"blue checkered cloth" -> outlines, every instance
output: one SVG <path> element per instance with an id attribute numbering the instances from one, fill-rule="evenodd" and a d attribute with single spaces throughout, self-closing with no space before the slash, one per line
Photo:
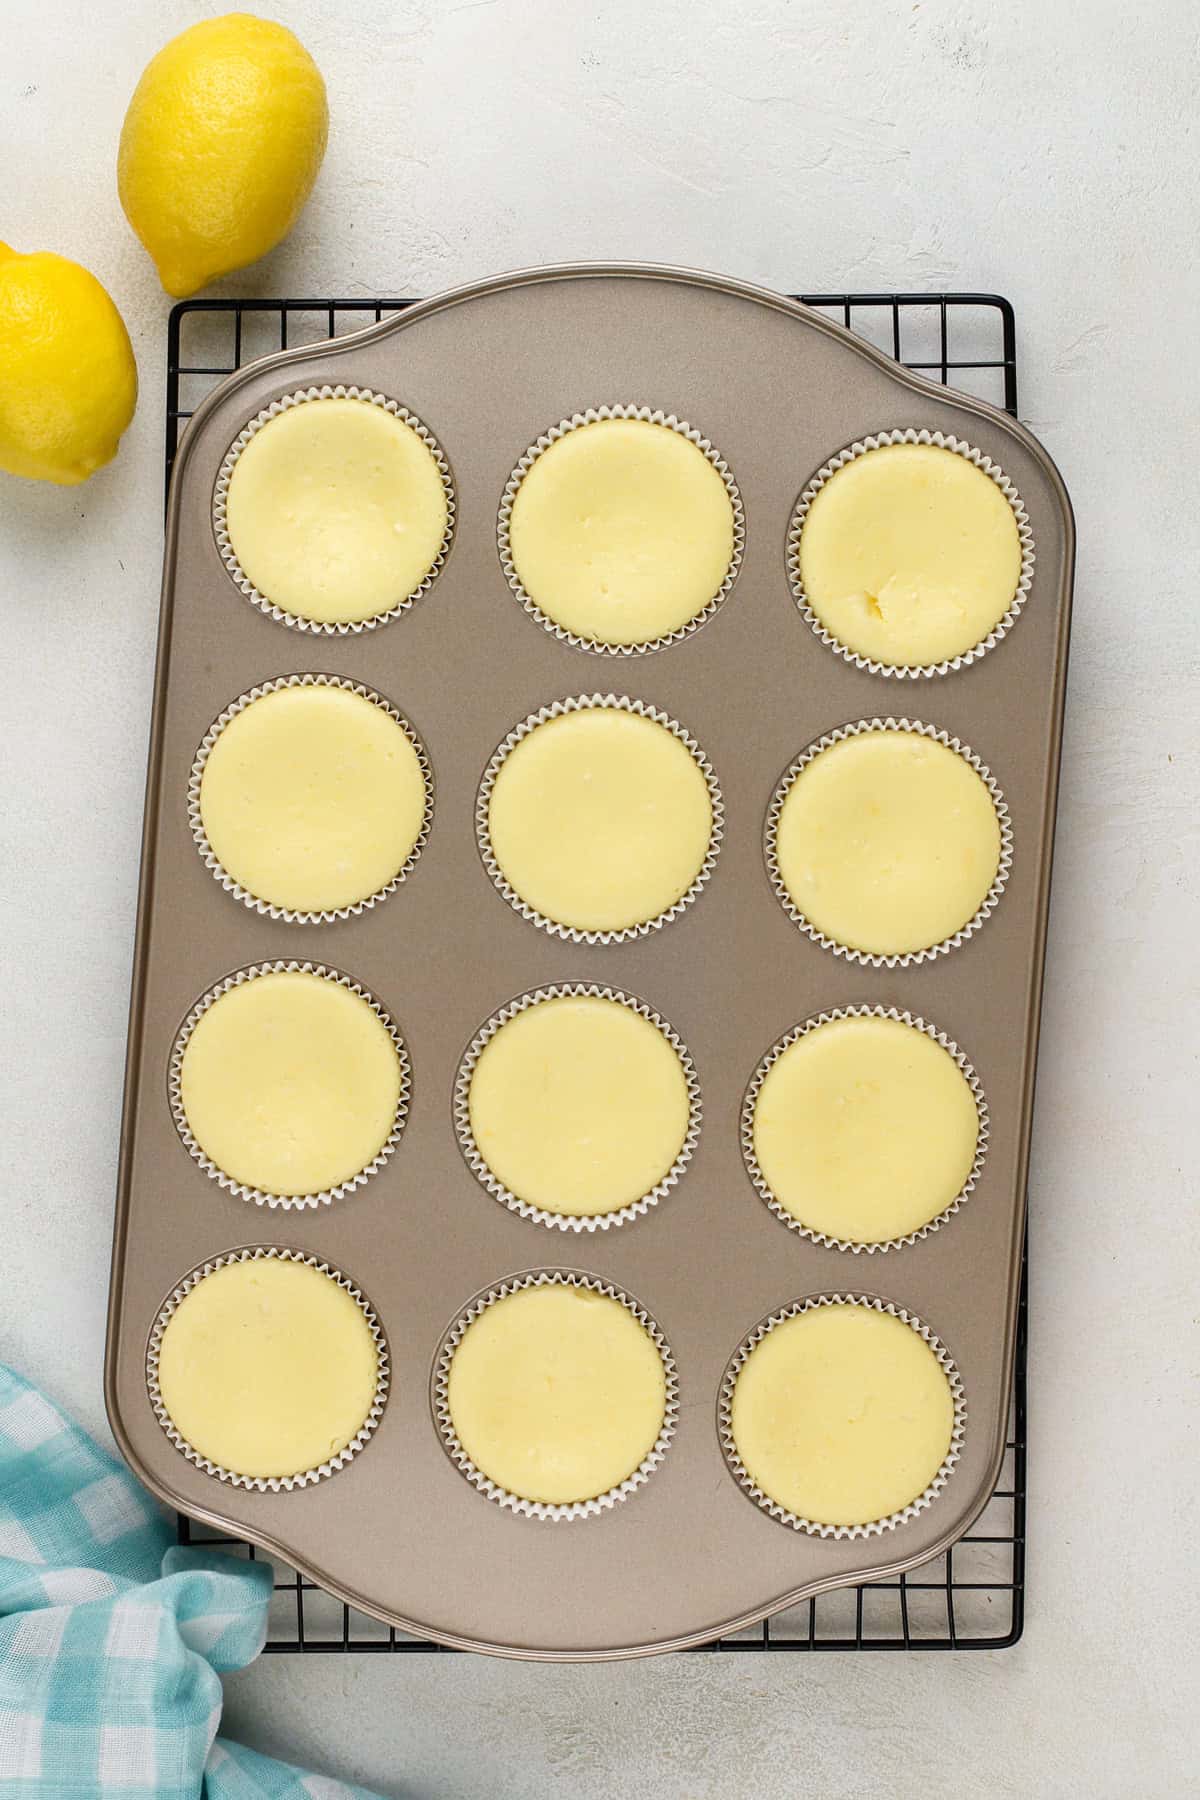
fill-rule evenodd
<path id="1" fill-rule="evenodd" d="M 18 1800 L 148 1800 L 371 1800 L 364 1790 L 288 1767 L 216 1736 L 222 1701 L 220 1674 L 244 1667 L 261 1651 L 266 1633 L 273 1572 L 263 1564 L 175 1545 L 166 1517 L 133 1477 L 25 1381 L 0 1364 L 0 1795 Z"/>

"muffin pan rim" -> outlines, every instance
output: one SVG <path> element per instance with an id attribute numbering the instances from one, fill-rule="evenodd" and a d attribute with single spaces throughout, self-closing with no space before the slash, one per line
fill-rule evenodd
<path id="1" fill-rule="evenodd" d="M 168 1440 L 186 1460 L 227 1486 L 263 1493 L 300 1491 L 334 1475 L 351 1462 L 371 1439 L 385 1411 L 390 1387 L 390 1356 L 386 1333 L 370 1301 L 356 1283 L 339 1268 L 315 1254 L 277 1245 L 255 1245 L 227 1251 L 196 1265 L 173 1288 L 162 1303 L 151 1329 L 145 1352 L 146 1388 L 154 1414 Z M 195 1450 L 177 1429 L 163 1401 L 158 1380 L 161 1346 L 168 1323 L 184 1299 L 208 1276 L 222 1267 L 258 1260 L 292 1261 L 315 1268 L 333 1280 L 355 1300 L 371 1331 L 377 1358 L 375 1393 L 368 1414 L 348 1445 L 326 1461 L 289 1476 L 245 1476 L 224 1467 Z"/>
<path id="2" fill-rule="evenodd" d="M 273 621 L 316 635 L 345 637 L 381 627 L 408 611 L 432 587 L 452 550 L 456 529 L 457 497 L 451 466 L 440 443 L 428 426 L 402 403 L 381 392 L 354 384 L 316 384 L 278 397 L 245 424 L 225 453 L 217 472 L 212 496 L 212 528 L 219 556 L 236 589 L 253 605 Z M 226 513 L 229 486 L 240 454 L 261 428 L 294 407 L 326 399 L 352 399 L 378 406 L 412 429 L 432 455 L 442 483 L 447 509 L 446 525 L 436 557 L 416 587 L 385 611 L 354 621 L 317 621 L 289 611 L 262 593 L 243 570 L 228 531 Z"/>
<path id="3" fill-rule="evenodd" d="M 944 729 L 922 721 L 890 716 L 858 719 L 831 730 L 809 744 L 787 767 L 774 788 L 763 828 L 763 852 L 771 887 L 788 917 L 817 945 L 848 961 L 876 969 L 910 968 L 951 953 L 980 931 L 998 905 L 1007 884 L 1013 860 L 1014 830 L 1003 792 L 990 769 L 970 746 Z M 849 946 L 821 931 L 803 912 L 784 883 L 776 848 L 779 821 L 787 798 L 799 774 L 824 751 L 855 736 L 888 731 L 916 733 L 940 743 L 962 758 L 984 782 L 995 810 L 1000 834 L 1000 850 L 996 873 L 977 909 L 960 928 L 934 944 L 906 952 L 873 952 Z"/>
<path id="4" fill-rule="evenodd" d="M 178 1135 L 190 1157 L 218 1186 L 243 1201 L 286 1211 L 311 1211 L 340 1200 L 365 1185 L 392 1157 L 401 1139 L 410 1109 L 413 1085 L 412 1062 L 404 1036 L 385 1007 L 374 994 L 353 977 L 327 963 L 296 959 L 271 959 L 239 968 L 211 986 L 193 1003 L 173 1040 L 167 1079 L 168 1104 Z M 212 1160 L 193 1134 L 182 1100 L 182 1067 L 186 1049 L 202 1017 L 225 993 L 275 972 L 311 974 L 344 987 L 366 1003 L 385 1028 L 396 1053 L 400 1074 L 400 1090 L 390 1132 L 373 1158 L 353 1176 L 329 1188 L 297 1196 L 274 1194 L 231 1176 Z"/>
<path id="5" fill-rule="evenodd" d="M 571 414 L 539 435 L 516 463 L 504 487 L 497 520 L 497 545 L 507 585 L 526 613 L 558 641 L 593 654 L 628 658 L 653 653 L 681 642 L 702 628 L 724 603 L 738 580 L 746 542 L 745 512 L 740 490 L 729 464 L 707 437 L 676 413 L 631 403 L 606 403 Z M 617 419 L 657 424 L 676 432 L 699 449 L 721 477 L 733 512 L 733 546 L 726 572 L 715 594 L 681 626 L 652 638 L 625 643 L 610 642 L 571 631 L 549 616 L 526 590 L 514 563 L 510 540 L 511 517 L 517 494 L 527 474 L 553 444 L 586 425 Z"/>
<path id="6" fill-rule="evenodd" d="M 626 695 L 593 693 L 570 695 L 544 705 L 513 726 L 489 758 L 479 782 L 475 805 L 476 842 L 485 870 L 498 893 L 523 919 L 549 934 L 574 944 L 605 945 L 625 943 L 648 936 L 673 922 L 698 899 L 714 873 L 724 834 L 724 803 L 715 768 L 699 742 L 677 719 L 648 701 Z M 606 709 L 621 711 L 650 720 L 667 729 L 684 745 L 706 782 L 711 816 L 708 843 L 704 860 L 685 893 L 653 917 L 622 928 L 589 929 L 567 926 L 549 918 L 523 899 L 504 874 L 492 846 L 489 822 L 490 801 L 501 770 L 510 753 L 541 725 L 577 712 Z"/>
<path id="7" fill-rule="evenodd" d="M 443 1335 L 434 1355 L 429 1388 L 433 1419 L 442 1447 L 454 1467 L 482 1496 L 511 1515 L 549 1523 L 574 1523 L 609 1512 L 649 1482 L 669 1450 L 678 1422 L 680 1389 L 676 1362 L 667 1339 L 653 1315 L 620 1285 L 588 1271 L 550 1265 L 513 1274 L 479 1291 L 463 1306 Z M 497 1301 L 540 1286 L 565 1286 L 594 1292 L 620 1302 L 646 1331 L 661 1358 L 665 1387 L 663 1420 L 653 1445 L 631 1474 L 599 1495 L 567 1504 L 526 1500 L 499 1485 L 478 1468 L 459 1439 L 451 1418 L 448 1396 L 449 1372 L 455 1353 L 472 1324 Z"/>
<path id="8" fill-rule="evenodd" d="M 385 695 L 351 678 L 320 672 L 304 672 L 275 677 L 254 685 L 229 703 L 212 723 L 198 747 L 189 775 L 187 790 L 187 815 L 192 837 L 206 867 L 225 890 L 259 915 L 290 924 L 327 924 L 361 915 L 385 901 L 411 875 L 431 835 L 436 799 L 434 772 L 425 744 L 410 720 Z M 329 687 L 356 694 L 382 709 L 402 730 L 418 760 L 424 791 L 421 827 L 404 861 L 388 882 L 360 900 L 338 908 L 300 909 L 283 907 L 251 893 L 226 870 L 209 841 L 201 813 L 201 785 L 209 757 L 227 725 L 259 699 L 288 688 Z"/>
<path id="9" fill-rule="evenodd" d="M 973 1065 L 954 1040 L 918 1013 L 870 1002 L 823 1010 L 804 1019 L 776 1040 L 760 1060 L 746 1088 L 740 1115 L 740 1138 L 747 1174 L 760 1197 L 782 1223 L 814 1244 L 841 1252 L 870 1255 L 908 1247 L 929 1237 L 959 1211 L 976 1188 L 986 1162 L 990 1123 L 985 1089 Z M 945 1208 L 913 1232 L 868 1242 L 841 1239 L 809 1226 L 790 1213 L 774 1193 L 760 1167 L 754 1145 L 755 1110 L 766 1076 L 789 1048 L 827 1023 L 867 1016 L 890 1020 L 916 1028 L 949 1053 L 967 1082 L 975 1104 L 978 1123 L 976 1147 L 969 1173 L 960 1191 Z"/>
<path id="10" fill-rule="evenodd" d="M 727 1468 L 746 1498 L 776 1521 L 806 1535 L 845 1542 L 880 1537 L 919 1516 L 937 1500 L 946 1487 L 963 1451 L 968 1417 L 965 1388 L 956 1364 L 945 1344 L 919 1316 L 885 1297 L 859 1292 L 837 1291 L 812 1294 L 790 1302 L 765 1317 L 746 1335 L 731 1356 L 722 1375 L 717 1400 L 717 1431 Z M 732 1400 L 737 1381 L 753 1352 L 777 1326 L 822 1306 L 858 1306 L 897 1318 L 927 1343 L 947 1378 L 953 1402 L 953 1418 L 950 1445 L 934 1476 L 918 1496 L 901 1508 L 879 1519 L 852 1525 L 832 1525 L 806 1519 L 771 1498 L 751 1477 L 738 1451 L 732 1428 Z"/>
<path id="11" fill-rule="evenodd" d="M 554 1230 L 595 1233 L 645 1216 L 683 1180 L 700 1138 L 703 1122 L 702 1092 L 696 1068 L 687 1046 L 671 1024 L 646 1001 L 613 985 L 590 982 L 544 984 L 517 995 L 487 1017 L 463 1053 L 453 1083 L 452 1110 L 457 1141 L 468 1166 L 488 1195 L 522 1218 Z M 480 1151 L 470 1124 L 469 1101 L 471 1082 L 483 1051 L 507 1022 L 548 999 L 594 997 L 619 1003 L 655 1027 L 679 1058 L 687 1089 L 688 1121 L 683 1143 L 666 1173 L 640 1197 L 624 1206 L 589 1215 L 560 1214 L 519 1198 L 495 1175 Z"/>
<path id="12" fill-rule="evenodd" d="M 786 568 L 791 594 L 799 611 L 821 642 L 852 666 L 871 674 L 898 679 L 938 678 L 975 664 L 1007 635 L 1020 616 L 1032 587 L 1036 558 L 1036 548 L 1030 523 L 1017 487 L 998 464 L 984 452 L 955 435 L 910 426 L 890 429 L 857 439 L 827 460 L 805 485 L 797 499 L 789 522 L 786 544 Z M 896 664 L 865 656 L 842 642 L 822 621 L 807 597 L 800 574 L 799 555 L 804 522 L 818 493 L 840 469 L 873 450 L 900 444 L 931 445 L 954 452 L 989 476 L 1004 495 L 1012 509 L 1020 543 L 1021 561 L 1016 589 L 1004 613 L 983 637 L 963 651 L 927 664 Z"/>

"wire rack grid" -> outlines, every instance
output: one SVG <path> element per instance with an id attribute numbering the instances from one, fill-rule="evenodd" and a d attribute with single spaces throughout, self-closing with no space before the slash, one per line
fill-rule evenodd
<path id="1" fill-rule="evenodd" d="M 743 1632 L 716 1640 L 693 1653 L 996 1650 L 1015 1644 L 1023 1630 L 1025 1596 L 1027 1263 L 1023 1261 L 1012 1412 L 998 1487 L 974 1526 L 948 1553 L 904 1576 L 822 1594 Z M 997 295 L 964 292 L 939 294 L 873 293 L 802 295 L 801 299 L 925 376 L 1017 413 L 1017 373 L 1014 312 L 1009 301 Z M 411 299 L 310 299 L 198 300 L 176 304 L 169 319 L 165 435 L 167 480 L 185 423 L 215 383 L 258 356 L 340 335 L 404 309 Z M 266 1653 L 433 1653 L 442 1647 L 382 1624 L 342 1602 L 277 1561 Z M 261 1560 L 258 1551 L 179 1516 L 179 1541 Z"/>

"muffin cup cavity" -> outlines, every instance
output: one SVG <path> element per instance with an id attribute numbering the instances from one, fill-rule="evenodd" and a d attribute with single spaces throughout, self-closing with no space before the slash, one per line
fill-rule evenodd
<path id="1" fill-rule="evenodd" d="M 741 1112 L 740 1133 L 743 1158 L 753 1187 L 775 1215 L 791 1230 L 819 1246 L 856 1254 L 882 1252 L 907 1247 L 931 1235 L 963 1206 L 977 1185 L 986 1158 L 990 1127 L 989 1111 L 982 1084 L 969 1060 L 952 1040 L 917 1014 L 878 1005 L 863 1005 L 825 1010 L 793 1028 L 776 1042 L 759 1063 L 744 1095 Z M 972 1166 L 961 1190 L 946 1207 L 916 1231 L 889 1239 L 866 1242 L 840 1239 L 808 1226 L 789 1212 L 775 1195 L 759 1166 L 754 1144 L 754 1127 L 757 1102 L 767 1076 L 781 1056 L 801 1039 L 825 1024 L 846 1019 L 870 1017 L 899 1022 L 921 1031 L 951 1055 L 970 1088 L 978 1116 L 978 1134 Z"/>
<path id="2" fill-rule="evenodd" d="M 786 567 L 790 590 L 799 611 L 821 642 L 854 667 L 875 675 L 915 679 L 946 675 L 977 662 L 1008 634 L 1020 614 L 1031 590 L 1035 564 L 1035 549 L 1031 524 L 1015 484 L 987 454 L 954 435 L 911 427 L 879 433 L 854 442 L 829 460 L 813 475 L 800 494 L 789 522 L 786 543 Z M 983 638 L 963 652 L 930 664 L 892 664 L 861 656 L 835 636 L 814 611 L 805 592 L 800 572 L 800 541 L 805 521 L 817 495 L 839 470 L 871 450 L 901 444 L 918 444 L 945 449 L 959 455 L 992 479 L 1008 501 L 1014 515 L 1020 543 L 1020 571 L 1014 595 L 1002 617 Z"/>
<path id="3" fill-rule="evenodd" d="M 618 989 L 597 984 L 579 983 L 548 986 L 522 994 L 492 1015 L 471 1041 L 457 1074 L 453 1096 L 453 1114 L 458 1141 L 467 1164 L 486 1191 L 520 1217 L 551 1228 L 579 1233 L 602 1231 L 644 1216 L 679 1183 L 694 1153 L 701 1131 L 702 1113 L 700 1089 L 695 1067 L 687 1048 L 668 1022 L 645 1002 Z M 684 1141 L 670 1169 L 651 1189 L 627 1205 L 598 1214 L 572 1215 L 555 1213 L 519 1198 L 493 1173 L 479 1149 L 471 1127 L 469 1107 L 471 1081 L 482 1053 L 504 1025 L 531 1007 L 548 1000 L 587 997 L 620 1003 L 656 1027 L 678 1056 L 685 1078 L 688 1096 L 688 1124 Z"/>
<path id="4" fill-rule="evenodd" d="M 204 864 L 227 892 L 259 915 L 290 924 L 327 924 L 361 915 L 387 899 L 410 875 L 428 840 L 432 826 L 435 801 L 433 771 L 426 748 L 410 722 L 381 694 L 353 680 L 322 673 L 305 673 L 282 677 L 251 687 L 223 710 L 204 736 L 190 770 L 187 793 L 188 820 L 191 833 Z M 421 824 L 415 842 L 400 868 L 386 884 L 361 900 L 342 907 L 311 910 L 285 908 L 254 895 L 226 871 L 211 846 L 201 816 L 201 786 L 208 758 L 226 726 L 255 701 L 286 688 L 338 688 L 374 703 L 402 729 L 418 760 L 425 789 Z"/>
<path id="5" fill-rule="evenodd" d="M 150 1402 L 161 1427 L 177 1451 L 205 1473 L 230 1486 L 258 1492 L 289 1492 L 312 1485 L 344 1468 L 368 1442 L 382 1417 L 388 1394 L 390 1376 L 389 1353 L 385 1334 L 369 1301 L 348 1276 L 318 1257 L 296 1250 L 271 1246 L 254 1246 L 220 1255 L 195 1268 L 173 1289 L 161 1307 L 151 1331 L 146 1354 L 146 1380 Z M 158 1377 L 160 1351 L 166 1326 L 182 1301 L 205 1277 L 228 1265 L 274 1258 L 304 1264 L 331 1278 L 357 1303 L 368 1325 L 375 1345 L 377 1364 L 375 1393 L 368 1415 L 351 1441 L 332 1458 L 295 1475 L 279 1477 L 253 1477 L 237 1474 L 201 1455 L 178 1432 L 163 1402 Z"/>
<path id="6" fill-rule="evenodd" d="M 1013 831 L 1007 803 L 990 769 L 967 745 L 944 730 L 920 721 L 890 717 L 859 720 L 835 729 L 808 746 L 784 771 L 769 804 L 764 830 L 764 854 L 769 880 L 788 917 L 814 942 L 845 960 L 870 967 L 893 969 L 919 965 L 951 952 L 976 934 L 993 913 L 1007 884 L 1013 856 Z M 843 944 L 818 929 L 797 905 L 784 882 L 777 855 L 776 837 L 783 806 L 798 775 L 823 751 L 856 735 L 882 731 L 917 733 L 943 745 L 961 756 L 984 782 L 995 808 L 1000 834 L 1000 853 L 997 868 L 989 889 L 972 917 L 959 929 L 937 943 L 914 951 L 886 953 L 865 951 Z"/>
<path id="7" fill-rule="evenodd" d="M 619 1287 L 590 1274 L 564 1269 L 542 1269 L 509 1278 L 474 1299 L 449 1329 L 437 1353 L 431 1379 L 431 1402 L 435 1421 L 445 1450 L 458 1471 L 487 1499 L 513 1514 L 527 1518 L 554 1522 L 573 1521 L 597 1516 L 615 1507 L 644 1485 L 662 1461 L 677 1427 L 679 1402 L 676 1363 L 662 1331 L 645 1309 Z M 474 1464 L 459 1439 L 451 1419 L 448 1395 L 449 1372 L 453 1356 L 471 1324 L 496 1302 L 524 1289 L 556 1285 L 588 1290 L 620 1302 L 647 1331 L 661 1358 L 666 1388 L 663 1424 L 651 1449 L 630 1476 L 598 1496 L 567 1504 L 528 1501 L 497 1485 Z"/>
<path id="8" fill-rule="evenodd" d="M 477 795 L 475 815 L 477 843 L 485 869 L 500 894 L 520 916 L 551 935 L 576 944 L 605 945 L 632 941 L 646 936 L 677 918 L 697 899 L 713 873 L 723 837 L 724 804 L 714 768 L 697 741 L 678 721 L 643 700 L 599 692 L 588 695 L 575 695 L 543 707 L 512 729 L 494 752 L 483 773 Z M 705 860 L 685 893 L 654 917 L 626 927 L 610 929 L 583 929 L 561 924 L 540 913 L 517 893 L 503 873 L 492 847 L 489 824 L 490 799 L 501 769 L 510 752 L 541 724 L 566 715 L 593 709 L 612 709 L 650 720 L 666 728 L 686 747 L 705 780 L 712 815 Z"/>
<path id="9" fill-rule="evenodd" d="M 676 415 L 642 405 L 620 404 L 590 408 L 567 417 L 539 436 L 516 464 L 504 489 L 497 522 L 497 542 L 502 569 L 511 590 L 527 614 L 562 643 L 601 655 L 629 657 L 651 653 L 682 641 L 700 629 L 720 607 L 734 585 L 741 567 L 745 544 L 745 515 L 740 491 L 729 466 L 707 437 Z M 513 562 L 510 538 L 511 517 L 516 495 L 526 475 L 548 448 L 576 429 L 605 420 L 633 420 L 662 426 L 675 432 L 699 449 L 722 479 L 733 512 L 733 547 L 727 571 L 717 591 L 694 616 L 672 631 L 641 642 L 613 644 L 570 631 L 549 617 L 526 591 Z"/>
<path id="10" fill-rule="evenodd" d="M 411 1063 L 407 1047 L 399 1030 L 379 1001 L 353 978 L 324 964 L 293 960 L 274 960 L 241 968 L 205 992 L 190 1010 L 173 1045 L 168 1074 L 168 1096 L 172 1116 L 186 1150 L 199 1167 L 227 1192 L 256 1205 L 285 1209 L 312 1209 L 341 1199 L 359 1188 L 390 1159 L 400 1139 L 408 1116 L 412 1086 Z M 275 1195 L 237 1180 L 214 1163 L 196 1140 L 188 1122 L 182 1099 L 182 1065 L 187 1046 L 201 1018 L 223 994 L 259 977 L 276 973 L 310 974 L 339 984 L 367 1003 L 387 1031 L 397 1056 L 400 1073 L 400 1091 L 390 1133 L 371 1161 L 350 1178 L 330 1188 L 299 1196 Z"/>
<path id="11" fill-rule="evenodd" d="M 764 1319 L 741 1343 L 726 1367 L 718 1397 L 718 1434 L 727 1465 L 741 1488 L 760 1509 L 782 1524 L 811 1536 L 841 1540 L 854 1540 L 881 1536 L 923 1513 L 943 1491 L 961 1454 L 968 1417 L 964 1387 L 958 1369 L 944 1345 L 918 1317 L 893 1302 L 865 1294 L 821 1294 L 793 1302 Z M 735 1444 L 732 1425 L 732 1401 L 737 1379 L 753 1351 L 775 1327 L 815 1308 L 844 1305 L 859 1306 L 894 1317 L 916 1332 L 933 1352 L 950 1385 L 953 1404 L 953 1423 L 949 1448 L 936 1473 L 922 1493 L 904 1507 L 880 1519 L 856 1525 L 831 1525 L 804 1519 L 770 1498 L 749 1475 Z"/>
<path id="12" fill-rule="evenodd" d="M 212 502 L 213 527 L 218 552 L 235 585 L 247 600 L 270 618 L 297 630 L 322 635 L 351 636 L 379 627 L 411 608 L 436 580 L 449 554 L 455 533 L 457 503 L 450 466 L 440 444 L 425 424 L 400 403 L 372 390 L 352 385 L 316 385 L 281 396 L 249 420 L 232 443 L 219 467 Z M 226 513 L 229 485 L 238 459 L 255 434 L 267 423 L 296 406 L 323 399 L 351 399 L 370 403 L 393 415 L 414 432 L 433 456 L 441 479 L 447 507 L 447 519 L 442 541 L 433 563 L 417 587 L 384 612 L 356 621 L 316 621 L 285 610 L 261 593 L 242 568 L 228 533 Z"/>

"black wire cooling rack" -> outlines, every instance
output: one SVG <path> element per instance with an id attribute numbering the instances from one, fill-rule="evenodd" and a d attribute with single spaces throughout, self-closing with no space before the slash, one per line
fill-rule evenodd
<path id="1" fill-rule="evenodd" d="M 702 1651 L 872 1651 L 998 1649 L 1013 1645 L 1023 1632 L 1025 1583 L 1027 1263 L 1023 1261 L 1012 1412 L 999 1484 L 976 1524 L 949 1552 L 905 1576 L 823 1594 L 747 1630 L 702 1647 Z M 1005 298 L 984 293 L 882 294 L 810 294 L 800 298 L 924 375 L 1017 413 L 1017 378 L 1014 310 Z M 182 431 L 196 406 L 218 381 L 257 356 L 339 335 L 401 310 L 412 301 L 360 299 L 202 300 L 177 303 L 169 319 L 165 446 L 167 480 Z M 372 1620 L 278 1561 L 266 1652 L 429 1653 L 440 1647 Z M 261 1552 L 179 1517 L 179 1542 L 222 1549 L 261 1561 Z"/>

